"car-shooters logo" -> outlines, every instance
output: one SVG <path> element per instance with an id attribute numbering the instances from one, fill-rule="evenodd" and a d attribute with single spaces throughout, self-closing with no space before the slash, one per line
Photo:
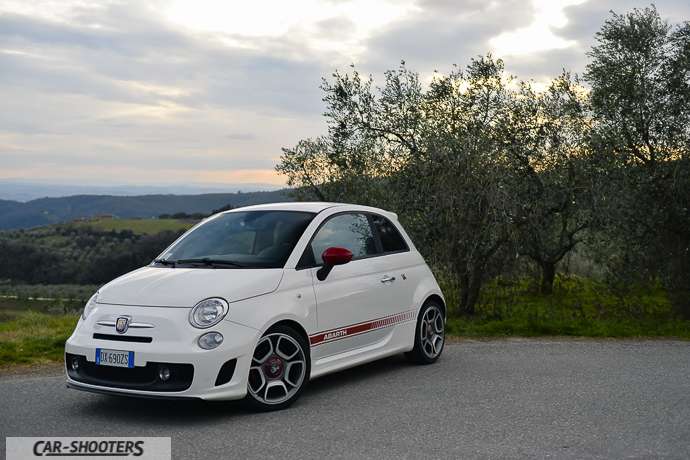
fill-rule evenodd
<path id="1" fill-rule="evenodd" d="M 72 454 L 82 455 L 83 454 L 97 454 L 100 456 L 110 455 L 139 457 L 143 455 L 145 441 L 141 440 L 137 441 L 111 440 L 95 441 L 81 441 L 75 440 L 67 445 L 63 445 L 61 440 L 51 441 L 47 441 L 41 440 L 34 443 L 33 452 L 34 456 L 60 456 Z"/>
<path id="2" fill-rule="evenodd" d="M 171 438 L 72 438 L 52 437 L 40 438 L 34 437 L 32 438 L 7 438 L 7 460 L 46 457 L 59 457 L 63 459 L 76 458 L 80 459 L 96 458 L 101 459 L 130 457 L 145 460 L 171 460 Z"/>

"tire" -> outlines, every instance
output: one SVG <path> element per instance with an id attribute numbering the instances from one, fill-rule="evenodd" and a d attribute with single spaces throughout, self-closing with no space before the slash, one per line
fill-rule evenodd
<path id="1" fill-rule="evenodd" d="M 276 325 L 268 330 L 258 342 L 253 354 L 249 372 L 245 402 L 254 409 L 261 411 L 272 411 L 286 408 L 296 401 L 306 388 L 310 373 L 310 366 L 309 349 L 305 341 L 300 334 L 290 327 L 282 325 Z"/>
<path id="2" fill-rule="evenodd" d="M 406 358 L 412 362 L 420 364 L 431 364 L 437 361 L 443 350 L 445 339 L 445 319 L 442 308 L 437 302 L 432 300 L 425 303 L 420 311 L 417 321 L 414 340 L 414 347 L 412 351 L 405 353 Z"/>

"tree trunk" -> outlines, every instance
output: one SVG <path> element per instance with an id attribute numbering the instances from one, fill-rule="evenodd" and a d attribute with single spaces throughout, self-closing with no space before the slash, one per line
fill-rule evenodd
<path id="1" fill-rule="evenodd" d="M 468 316 L 474 316 L 476 313 L 475 309 L 476 303 L 479 297 L 480 290 L 481 284 L 479 283 L 471 283 L 468 295 L 466 309 Z"/>
<path id="2" fill-rule="evenodd" d="M 469 278 L 466 273 L 460 276 L 460 282 L 459 309 L 460 315 L 467 315 L 466 308 L 469 295 Z"/>
<path id="3" fill-rule="evenodd" d="M 466 316 L 474 316 L 476 303 L 479 297 L 481 285 L 481 277 L 471 277 L 466 273 L 460 276 L 460 314 Z"/>
<path id="4" fill-rule="evenodd" d="M 544 261 L 542 265 L 542 278 L 541 293 L 549 295 L 553 293 L 553 283 L 555 278 L 555 274 L 556 262 L 550 261 Z"/>

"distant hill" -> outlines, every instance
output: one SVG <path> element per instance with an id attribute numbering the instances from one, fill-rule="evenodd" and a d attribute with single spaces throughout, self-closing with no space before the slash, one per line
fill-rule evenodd
<path id="1" fill-rule="evenodd" d="M 237 207 L 259 204 L 289 201 L 280 191 L 239 193 L 217 193 L 197 195 L 152 195 L 130 196 L 92 195 L 79 195 L 66 197 L 37 199 L 24 203 L 0 199 L 0 229 L 12 229 L 27 228 L 72 219 L 81 214 L 93 215 L 97 213 L 107 213 L 122 218 L 138 218 L 149 219 L 164 213 L 184 212 L 191 214 L 196 212 L 209 213 L 228 204 Z"/>
<path id="2" fill-rule="evenodd" d="M 192 195 L 222 193 L 237 191 L 244 193 L 264 191 L 275 191 L 284 187 L 280 185 L 261 183 L 244 183 L 240 184 L 224 183 L 199 183 L 195 182 L 183 183 L 174 182 L 163 185 L 126 185 L 96 181 L 86 182 L 86 178 L 77 182 L 53 180 L 49 181 L 32 179 L 13 179 L 0 179 L 0 200 L 8 200 L 22 202 L 27 202 L 35 199 L 44 198 L 66 197 L 80 195 L 105 195 L 124 196 L 161 195 L 171 194 L 178 195 Z"/>

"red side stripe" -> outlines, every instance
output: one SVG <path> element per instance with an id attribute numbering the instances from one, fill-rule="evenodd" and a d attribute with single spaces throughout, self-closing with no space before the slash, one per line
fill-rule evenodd
<path id="1" fill-rule="evenodd" d="M 416 320 L 416 310 L 410 310 L 408 311 L 380 318 L 367 322 L 357 323 L 344 327 L 327 330 L 310 336 L 310 344 L 314 346 L 335 341 L 392 326 Z"/>

